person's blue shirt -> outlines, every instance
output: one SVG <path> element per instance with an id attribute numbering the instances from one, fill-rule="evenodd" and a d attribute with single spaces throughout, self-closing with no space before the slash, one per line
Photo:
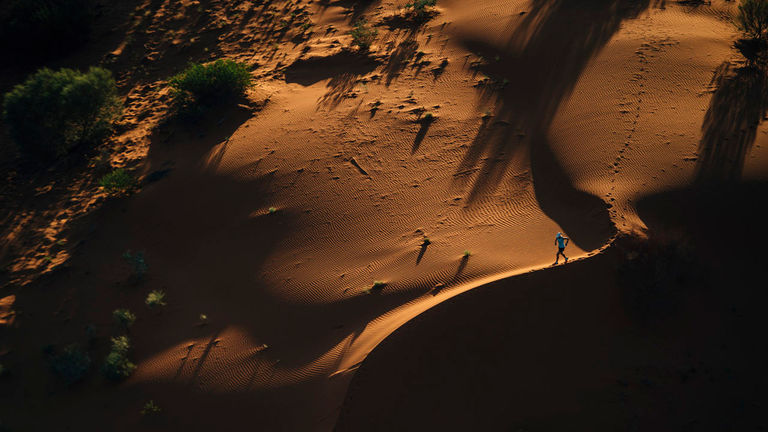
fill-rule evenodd
<path id="1" fill-rule="evenodd" d="M 561 249 L 565 248 L 566 244 L 565 243 L 565 237 L 561 235 L 558 235 L 556 238 L 557 244 L 558 242 L 558 247 Z"/>

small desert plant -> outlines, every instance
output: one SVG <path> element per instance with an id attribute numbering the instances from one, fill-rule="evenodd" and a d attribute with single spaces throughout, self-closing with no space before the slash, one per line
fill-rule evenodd
<path id="1" fill-rule="evenodd" d="M 112 348 L 112 352 L 117 352 L 123 354 L 127 354 L 130 348 L 130 339 L 126 336 L 121 336 L 117 337 L 111 338 Z"/>
<path id="2" fill-rule="evenodd" d="M 45 161 L 50 161 L 67 154 L 78 145 L 95 145 L 109 134 L 114 119 L 119 115 L 121 108 L 114 79 L 108 70 L 100 68 L 91 68 L 86 74 L 70 69 L 52 70 L 44 67 L 32 75 L 23 83 L 15 86 L 5 97 L 3 103 L 3 114 L 11 137 L 16 143 L 23 154 Z"/>
<path id="3" fill-rule="evenodd" d="M 107 356 L 102 370 L 106 378 L 113 381 L 119 381 L 124 379 L 131 375 L 136 370 L 136 365 L 131 362 L 127 357 L 128 352 L 130 348 L 130 342 L 127 336 L 121 336 L 111 339 L 112 345 L 111 351 Z"/>
<path id="4" fill-rule="evenodd" d="M 68 345 L 62 352 L 51 359 L 51 367 L 55 375 L 64 381 L 67 385 L 71 385 L 83 379 L 90 368 L 91 360 L 87 353 L 82 350 L 76 345 Z"/>
<path id="5" fill-rule="evenodd" d="M 148 295 L 145 301 L 146 304 L 151 307 L 162 306 L 166 306 L 165 296 L 165 292 L 161 290 L 152 290 Z"/>
<path id="6" fill-rule="evenodd" d="M 422 246 L 426 246 L 425 247 L 431 244 L 432 243 L 430 239 L 428 237 L 424 237 L 422 242 Z"/>
<path id="7" fill-rule="evenodd" d="M 360 19 L 355 25 L 353 29 L 349 33 L 352 37 L 352 43 L 361 50 L 365 51 L 369 50 L 378 33 L 378 30 L 367 25 L 366 20 Z"/>
<path id="8" fill-rule="evenodd" d="M 136 317 L 129 309 L 122 308 L 124 309 L 117 309 L 113 311 L 113 318 L 117 325 L 125 329 L 130 328 L 135 321 Z"/>
<path id="9" fill-rule="evenodd" d="M 768 30 L 768 0 L 742 0 L 739 6 L 736 18 L 736 23 L 739 29 L 746 34 L 748 38 L 758 39 L 765 38 Z"/>
<path id="10" fill-rule="evenodd" d="M 132 277 L 138 279 L 142 279 L 146 274 L 148 270 L 148 266 L 145 259 L 144 252 L 141 251 L 133 253 L 130 251 L 126 251 L 123 255 L 123 259 L 131 266 L 132 272 Z"/>
<path id="11" fill-rule="evenodd" d="M 463 253 L 463 258 L 468 259 L 472 254 L 469 250 L 465 250 Z"/>
<path id="12" fill-rule="evenodd" d="M 159 414 L 162 410 L 161 409 L 154 401 L 155 400 L 149 400 L 149 401 L 145 403 L 140 413 L 144 416 L 148 416 L 155 415 Z"/>
<path id="13" fill-rule="evenodd" d="M 427 7 L 431 7 L 436 5 L 436 0 L 415 0 L 407 4 L 406 3 L 406 8 L 411 8 L 418 14 L 425 14 Z"/>
<path id="14" fill-rule="evenodd" d="M 246 64 L 236 62 L 231 60 L 220 59 L 211 63 L 205 64 L 192 64 L 181 73 L 171 78 L 169 83 L 175 95 L 176 100 L 182 104 L 193 104 L 212 105 L 223 99 L 227 99 L 242 95 L 252 84 L 252 78 Z"/>
<path id="15" fill-rule="evenodd" d="M 379 291 L 386 287 L 387 285 L 387 283 L 383 281 L 374 281 L 373 285 L 371 289 L 371 290 L 375 291 Z"/>
<path id="16" fill-rule="evenodd" d="M 112 194 L 122 193 L 126 192 L 135 186 L 135 179 L 125 169 L 121 168 L 113 171 L 103 176 L 99 181 L 99 185 L 104 188 L 105 191 Z"/>
<path id="17" fill-rule="evenodd" d="M 277 209 L 274 207 L 269 207 L 268 212 L 269 214 L 273 214 L 277 212 Z"/>

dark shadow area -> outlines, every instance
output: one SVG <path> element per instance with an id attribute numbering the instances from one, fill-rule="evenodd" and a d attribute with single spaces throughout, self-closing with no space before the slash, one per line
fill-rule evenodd
<path id="1" fill-rule="evenodd" d="M 537 199 L 546 214 L 559 223 L 573 227 L 578 225 L 567 221 L 574 213 L 585 214 L 600 213 L 599 220 L 593 221 L 590 225 L 602 225 L 610 219 L 600 199 L 576 190 L 549 147 L 546 134 L 561 104 L 568 98 L 588 63 L 605 45 L 618 30 L 624 20 L 635 18 L 652 4 L 652 0 L 592 0 L 581 2 L 562 0 L 536 0 L 531 3 L 530 11 L 521 17 L 504 45 L 492 44 L 484 40 L 465 39 L 464 44 L 484 60 L 474 66 L 491 78 L 481 88 L 481 99 L 495 102 L 494 122 L 481 128 L 458 171 L 463 172 L 483 164 L 469 193 L 470 201 L 494 191 L 506 174 L 512 152 L 519 146 L 529 147 Z M 569 236 L 581 247 L 588 250 L 608 238 L 602 234 L 611 231 L 611 227 L 599 226 L 596 233 L 570 232 Z"/>
<path id="2" fill-rule="evenodd" d="M 340 7 L 346 9 L 350 22 L 355 22 L 368 10 L 374 5 L 379 4 L 379 0 L 321 0 L 319 3 L 324 10 L 331 6 Z"/>
<path id="3" fill-rule="evenodd" d="M 764 68 L 752 67 L 735 67 L 726 61 L 717 70 L 712 82 L 716 87 L 702 125 L 702 137 L 699 147 L 696 171 L 696 181 L 705 183 L 710 182 L 728 182 L 741 180 L 745 160 L 754 144 L 758 127 L 768 113 L 768 79 Z"/>
<path id="4" fill-rule="evenodd" d="M 327 91 L 318 101 L 318 107 L 326 107 L 330 109 L 334 109 L 345 99 L 355 97 L 354 90 L 358 82 L 359 75 L 350 73 L 343 73 L 330 79 L 327 85 Z"/>
<path id="5" fill-rule="evenodd" d="M 467 255 L 463 255 L 461 259 L 456 271 L 449 283 L 450 284 L 451 284 L 457 281 L 461 276 L 467 265 L 470 258 L 471 257 Z"/>
<path id="6" fill-rule="evenodd" d="M 768 319 L 764 311 L 768 295 L 762 284 L 762 243 L 753 236 L 763 223 L 757 196 L 768 194 L 768 184 L 758 183 L 677 191 L 646 198 L 639 203 L 640 213 L 654 233 L 650 241 L 621 238 L 605 252 L 587 260 L 503 280 L 467 292 L 433 307 L 388 336 L 365 360 L 352 381 L 337 424 L 336 431 L 391 430 L 666 431 L 764 430 L 768 425 L 765 416 L 768 350 L 761 341 Z"/>
<path id="7" fill-rule="evenodd" d="M 308 86 L 327 79 L 343 76 L 358 76 L 368 74 L 381 64 L 374 58 L 364 54 L 348 50 L 342 50 L 335 54 L 328 56 L 323 56 L 311 57 L 297 60 L 286 68 L 285 73 L 285 81 L 289 83 L 297 83 L 303 86 Z"/>
<path id="8" fill-rule="evenodd" d="M 416 260 L 416 265 L 419 265 L 424 256 L 428 246 L 427 244 L 422 244 L 420 248 L 420 250 Z"/>
<path id="9" fill-rule="evenodd" d="M 413 8 L 408 8 L 399 10 L 397 13 L 385 16 L 381 22 L 390 30 L 406 30 L 411 33 L 415 33 L 425 24 L 439 15 L 438 10 L 426 10 L 421 13 L 416 13 Z"/>
<path id="10" fill-rule="evenodd" d="M 352 295 L 328 304 L 299 303 L 284 299 L 263 277 L 267 260 L 295 231 L 303 212 L 288 207 L 269 213 L 278 172 L 253 175 L 258 162 L 244 166 L 241 172 L 224 174 L 214 169 L 225 142 L 253 114 L 253 110 L 230 106 L 192 123 L 170 121 L 153 132 L 146 170 L 150 173 L 172 168 L 172 175 L 144 185 L 139 194 L 107 201 L 101 208 L 74 222 L 67 234 L 71 257 L 59 270 L 26 287 L 4 287 L 4 294 L 16 295 L 15 309 L 21 311 L 12 328 L 0 327 L 1 345 L 13 347 L 12 352 L 2 351 L 2 363 L 13 371 L 0 396 L 0 415 L 10 428 L 136 431 L 142 405 L 152 398 L 162 407 L 163 430 L 207 430 L 221 428 L 221 415 L 227 416 L 228 425 L 245 425 L 251 421 L 254 410 L 259 410 L 259 425 L 269 430 L 313 430 L 343 397 L 349 375 L 307 378 L 303 373 L 351 335 L 353 340 L 372 319 L 414 299 L 420 293 L 384 290 L 375 295 Z M 129 331 L 133 348 L 129 356 L 138 365 L 177 347 L 180 355 L 164 367 L 171 382 L 139 381 L 120 387 L 103 385 L 100 369 L 114 331 L 111 314 L 115 308 L 129 308 L 139 317 Z M 48 344 L 59 348 L 75 341 L 86 347 L 86 338 L 96 339 L 89 349 L 94 367 L 78 388 L 70 391 L 55 383 L 40 348 Z M 211 391 L 211 376 L 219 377 L 221 357 L 238 345 L 219 347 L 217 332 L 229 328 L 244 332 L 256 348 L 262 343 L 271 346 L 237 360 L 223 381 L 236 388 Z M 146 251 L 147 278 L 137 285 L 123 283 L 130 269 L 121 256 L 127 249 Z M 167 306 L 150 311 L 144 303 L 147 293 L 158 288 L 166 292 Z M 87 416 L 73 415 L 94 406 L 101 407 Z M 205 326 L 197 325 L 200 313 L 207 314 Z M 124 421 L 114 422 L 116 411 L 125 415 Z M 94 338 L 82 330 L 92 324 Z M 286 409 L 301 414 L 286 417 Z M 333 417 L 323 422 L 331 430 Z M 320 405 L 322 412 L 307 412 Z"/>
<path id="11" fill-rule="evenodd" d="M 419 130 L 416 136 L 411 150 L 411 154 L 415 154 L 418 150 L 421 144 L 425 138 L 431 126 L 434 122 L 434 118 L 423 118 L 418 122 L 420 126 Z"/>
<path id="12" fill-rule="evenodd" d="M 444 73 L 449 63 L 447 59 L 443 59 L 439 65 L 431 70 L 431 72 L 435 81 Z"/>
<path id="13" fill-rule="evenodd" d="M 388 86 L 399 76 L 409 63 L 415 56 L 418 50 L 418 43 L 412 35 L 409 35 L 404 41 L 400 42 L 390 56 L 384 68 L 385 80 L 386 86 Z"/>
<path id="14" fill-rule="evenodd" d="M 608 210 L 609 206 L 606 202 L 595 196 L 570 186 L 571 182 L 566 173 L 562 168 L 546 142 L 537 142 L 533 141 L 530 149 L 531 165 L 531 176 L 533 181 L 535 195 L 538 203 L 543 212 L 556 221 L 562 228 L 568 237 L 584 250 L 593 250 L 602 246 L 615 232 Z"/>

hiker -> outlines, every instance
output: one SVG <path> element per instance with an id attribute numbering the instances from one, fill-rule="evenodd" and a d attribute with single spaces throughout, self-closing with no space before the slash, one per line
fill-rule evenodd
<path id="1" fill-rule="evenodd" d="M 556 236 L 555 242 L 558 247 L 558 251 L 556 256 L 556 260 L 554 264 L 557 265 L 559 260 L 561 254 L 567 264 L 568 258 L 564 253 L 565 248 L 568 244 L 570 239 L 562 235 L 559 231 Z"/>

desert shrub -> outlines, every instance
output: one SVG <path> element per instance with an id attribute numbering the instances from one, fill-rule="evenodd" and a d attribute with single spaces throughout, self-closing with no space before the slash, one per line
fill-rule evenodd
<path id="1" fill-rule="evenodd" d="M 126 336 L 121 336 L 117 337 L 111 338 L 112 348 L 112 352 L 116 352 L 122 354 L 127 354 L 130 348 L 130 339 Z"/>
<path id="2" fill-rule="evenodd" d="M 32 75 L 23 83 L 16 86 L 4 96 L 3 113 L 10 135 L 17 144 L 23 154 L 42 160 L 49 161 L 67 154 L 78 145 L 94 145 L 107 136 L 111 129 L 112 123 L 119 114 L 121 106 L 117 93 L 115 82 L 108 70 L 100 68 L 91 68 L 86 74 L 70 69 L 62 69 L 55 71 L 44 67 Z"/>
<path id="3" fill-rule="evenodd" d="M 64 381 L 67 385 L 71 385 L 83 379 L 90 368 L 91 360 L 89 356 L 76 345 L 68 345 L 62 352 L 51 359 L 51 367 L 55 375 Z"/>
<path id="4" fill-rule="evenodd" d="M 352 37 L 352 43 L 361 50 L 368 50 L 378 34 L 378 30 L 369 26 L 365 20 L 361 19 L 355 25 L 353 29 L 349 33 Z"/>
<path id="5" fill-rule="evenodd" d="M 127 251 L 123 253 L 123 259 L 128 263 L 132 270 L 132 278 L 139 280 L 143 279 L 146 274 L 148 270 L 148 266 L 145 259 L 144 252 L 140 251 L 133 253 L 131 251 Z"/>
<path id="6" fill-rule="evenodd" d="M 247 65 L 230 60 L 220 59 L 208 64 L 191 64 L 181 73 L 171 78 L 169 82 L 177 101 L 183 105 L 212 105 L 221 100 L 242 95 L 252 84 L 252 79 Z"/>
<path id="7" fill-rule="evenodd" d="M 768 56 L 768 41 L 764 39 L 744 38 L 746 39 L 739 39 L 734 43 L 734 47 L 743 55 L 750 65 L 761 64 L 765 64 Z"/>
<path id="8" fill-rule="evenodd" d="M 106 378 L 113 381 L 119 381 L 124 379 L 131 375 L 136 370 L 136 365 L 129 360 L 127 356 L 130 346 L 130 342 L 127 336 L 120 336 L 111 339 L 112 345 L 112 350 L 107 356 L 102 370 Z"/>
<path id="9" fill-rule="evenodd" d="M 162 410 L 161 409 L 154 401 L 155 400 L 149 400 L 149 401 L 145 403 L 140 413 L 144 416 L 150 416 L 159 414 Z"/>
<path id="10" fill-rule="evenodd" d="M 736 23 L 740 30 L 745 33 L 748 37 L 756 39 L 765 38 L 768 30 L 768 0 L 742 0 L 739 6 L 736 18 Z"/>
<path id="11" fill-rule="evenodd" d="M 126 329 L 130 327 L 135 322 L 136 316 L 128 309 L 117 309 L 113 311 L 113 318 L 116 323 L 121 327 Z"/>
<path id="12" fill-rule="evenodd" d="M 133 176 L 126 170 L 122 168 L 119 168 L 103 176 L 99 181 L 99 185 L 104 188 L 105 191 L 112 194 L 125 193 L 135 186 L 136 182 Z"/>
<path id="13" fill-rule="evenodd" d="M 91 0 L 11 0 L 7 2 L 0 2 L 0 49 L 15 60 L 22 58 L 36 60 L 72 49 L 87 39 L 93 19 L 93 4 Z"/>
<path id="14" fill-rule="evenodd" d="M 152 290 L 148 295 L 145 301 L 146 304 L 151 307 L 162 306 L 166 306 L 165 297 L 165 292 L 161 290 Z"/>
<path id="15" fill-rule="evenodd" d="M 426 14 L 427 10 L 427 7 L 436 6 L 436 0 L 415 0 L 405 5 L 407 8 L 411 8 L 418 14 Z"/>

